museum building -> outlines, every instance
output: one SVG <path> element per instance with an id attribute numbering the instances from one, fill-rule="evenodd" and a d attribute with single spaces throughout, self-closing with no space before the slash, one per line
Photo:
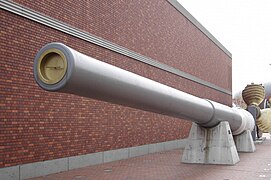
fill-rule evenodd
<path id="1" fill-rule="evenodd" d="M 1 48 L 0 73 L 0 173 L 6 174 L 15 179 L 24 179 L 117 160 L 183 147 L 191 126 L 191 122 L 167 116 L 68 94 L 45 91 L 36 84 L 33 74 L 33 64 L 37 51 L 46 44 L 52 42 L 60 42 L 82 53 L 94 58 L 201 98 L 208 99 L 230 106 L 232 105 L 232 57 L 230 52 L 183 7 L 175 0 L 139 1 L 107 0 L 78 1 L 56 0 L 47 1 L 25 0 L 0 0 L 0 44 Z"/>

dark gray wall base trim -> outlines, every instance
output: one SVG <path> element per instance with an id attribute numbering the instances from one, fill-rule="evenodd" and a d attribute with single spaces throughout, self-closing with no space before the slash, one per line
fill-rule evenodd
<path id="1" fill-rule="evenodd" d="M 18 15 L 31 20 L 52 28 L 65 33 L 86 41 L 105 48 L 126 56 L 147 64 L 155 67 L 184 78 L 200 84 L 210 88 L 221 92 L 230 95 L 232 95 L 231 91 L 227 90 L 209 82 L 201 79 L 192 75 L 175 68 L 159 62 L 150 58 L 135 52 L 111 42 L 79 29 L 71 26 L 65 23 L 52 18 L 18 4 L 11 1 L 5 0 L 0 0 L 0 8 Z"/>
<path id="2" fill-rule="evenodd" d="M 224 51 L 224 53 L 230 57 L 232 57 L 232 55 L 217 39 L 201 24 L 182 6 L 177 0 L 168 0 L 169 3 L 174 7 L 183 15 L 193 24 L 203 33 L 212 41 L 223 51 Z"/>
<path id="3" fill-rule="evenodd" d="M 184 148 L 186 144 L 187 139 L 177 140 L 169 141 L 158 143 L 119 149 L 101 152 L 82 155 L 63 158 L 51 160 L 20 165 L 3 168 L 0 168 L 0 179 L 7 180 L 20 180 L 42 176 L 61 172 L 83 167 L 105 163 L 120 160 L 131 158 L 158 152 L 171 150 L 176 149 Z"/>

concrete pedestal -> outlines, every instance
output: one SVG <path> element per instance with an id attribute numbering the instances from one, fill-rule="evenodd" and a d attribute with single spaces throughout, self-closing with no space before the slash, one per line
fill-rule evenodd
<path id="1" fill-rule="evenodd" d="M 195 123 L 193 123 L 185 149 L 182 158 L 182 163 L 195 163 L 214 164 L 218 164 L 233 165 L 240 161 L 235 144 L 233 138 L 228 121 L 227 123 L 225 120 L 215 127 L 211 128 L 205 128 L 201 127 Z"/>
<path id="2" fill-rule="evenodd" d="M 234 136 L 234 140 L 236 145 L 236 148 L 238 152 L 255 152 L 256 149 L 255 146 L 251 133 L 249 130 L 246 130 L 246 131 L 239 135 Z"/>

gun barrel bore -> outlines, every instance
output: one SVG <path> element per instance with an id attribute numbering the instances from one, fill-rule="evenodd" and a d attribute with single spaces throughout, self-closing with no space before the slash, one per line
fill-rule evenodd
<path id="1" fill-rule="evenodd" d="M 52 49 L 48 49 L 48 50 L 43 52 L 40 56 L 38 60 L 38 75 L 41 81 L 42 81 L 47 84 L 55 84 L 62 80 L 66 72 L 67 68 L 67 61 L 65 56 L 60 50 L 53 48 Z"/>

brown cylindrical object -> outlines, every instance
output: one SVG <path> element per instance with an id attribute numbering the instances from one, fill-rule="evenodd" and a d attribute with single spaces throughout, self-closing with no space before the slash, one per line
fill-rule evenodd
<path id="1" fill-rule="evenodd" d="M 270 133 L 271 131 L 271 108 L 268 108 L 261 110 L 261 116 L 257 119 L 256 123 L 261 132 L 266 133 Z"/>
<path id="2" fill-rule="evenodd" d="M 253 84 L 253 83 L 251 84 L 246 86 L 246 88 L 242 91 L 242 95 L 243 99 L 247 105 L 253 105 L 258 106 L 264 99 L 265 95 L 265 91 L 264 87 L 260 84 Z"/>

